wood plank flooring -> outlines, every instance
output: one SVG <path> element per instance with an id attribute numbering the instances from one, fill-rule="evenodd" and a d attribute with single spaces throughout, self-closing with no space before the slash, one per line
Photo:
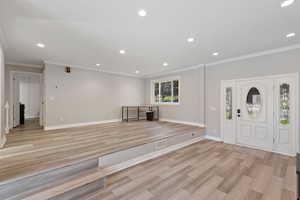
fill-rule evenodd
<path id="1" fill-rule="evenodd" d="M 159 122 L 137 121 L 139 122 L 121 123 L 112 123 L 76 128 L 48 131 L 44 131 L 39 129 L 19 131 L 14 132 L 8 135 L 8 141 L 4 149 L 0 149 L 0 183 L 12 179 L 28 175 L 51 168 L 61 167 L 74 162 L 97 158 L 102 155 L 116 151 L 151 142 L 168 137 L 180 134 L 195 132 L 203 133 L 203 129 L 197 127 L 179 124 L 164 122 Z"/>
<path id="2" fill-rule="evenodd" d="M 108 178 L 108 186 L 94 193 L 82 198 L 86 200 L 191 200 L 195 199 L 200 200 L 296 200 L 296 162 L 294 158 L 272 153 L 211 141 L 205 140 L 198 143 L 150 161 L 141 164 L 118 173 Z"/>

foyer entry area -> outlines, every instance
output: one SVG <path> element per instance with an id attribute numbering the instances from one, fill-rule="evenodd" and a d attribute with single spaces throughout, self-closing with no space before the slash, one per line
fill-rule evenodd
<path id="1" fill-rule="evenodd" d="M 252 78 L 246 79 L 230 80 L 222 81 L 221 86 L 221 103 L 222 111 L 221 118 L 222 136 L 225 143 L 237 144 L 263 150 L 276 152 L 291 155 L 295 155 L 298 148 L 298 143 L 299 139 L 297 134 L 298 126 L 297 122 L 299 118 L 298 113 L 298 74 L 288 74 L 284 75 Z"/>

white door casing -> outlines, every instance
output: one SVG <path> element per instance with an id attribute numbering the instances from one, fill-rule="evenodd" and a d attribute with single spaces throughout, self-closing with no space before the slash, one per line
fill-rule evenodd
<path id="1" fill-rule="evenodd" d="M 223 123 L 221 123 L 221 137 L 225 143 L 231 144 L 235 144 L 236 142 L 235 136 L 236 132 L 235 130 L 236 128 L 236 122 L 235 118 L 236 106 L 235 108 L 236 102 L 236 90 L 235 81 L 222 81 L 221 86 L 221 103 L 222 105 L 224 101 L 225 106 L 221 105 L 221 115 Z"/>
<path id="2" fill-rule="evenodd" d="M 299 122 L 299 73 L 294 73 L 292 74 L 287 74 L 252 78 L 232 80 L 225 80 L 221 81 L 221 137 L 225 143 L 237 144 L 265 150 L 294 156 L 299 150 Z M 255 88 L 261 96 L 261 108 L 257 116 L 251 116 L 252 112 L 248 113 L 247 100 L 248 93 L 251 88 Z M 232 87 L 232 92 L 233 98 L 232 103 L 233 115 L 232 120 L 227 120 L 226 99 L 226 88 Z M 238 117 L 237 109 L 240 108 L 240 117 Z M 257 97 L 255 97 L 255 101 L 257 101 Z"/>
<path id="3" fill-rule="evenodd" d="M 17 75 L 14 75 L 13 78 L 13 127 L 15 127 L 19 125 L 20 123 L 20 109 L 19 102 L 20 104 L 19 98 L 20 90 L 20 86 L 19 81 Z"/>
<path id="4" fill-rule="evenodd" d="M 16 78 L 13 77 L 18 77 L 17 79 L 21 79 L 25 77 L 30 77 L 30 81 L 28 81 L 28 87 L 33 88 L 31 92 L 29 92 L 29 96 L 27 93 L 28 98 L 29 98 L 28 102 L 30 102 L 30 106 L 34 108 L 33 111 L 34 115 L 32 116 L 30 112 L 27 116 L 30 117 L 40 117 L 40 115 L 44 115 L 42 110 L 39 109 L 42 107 L 43 96 L 42 98 L 43 90 L 43 86 L 42 84 L 43 78 L 40 73 L 28 72 L 15 71 L 11 71 L 10 74 L 10 105 L 12 105 L 10 111 L 10 124 L 9 122 L 10 128 L 16 127 L 15 120 L 19 121 L 19 106 L 16 107 L 15 105 L 17 101 L 20 102 L 20 85 L 19 83 L 15 83 L 14 79 Z M 14 97 L 19 94 L 16 98 Z M 25 106 L 25 110 L 26 112 L 26 108 Z M 18 93 L 16 92 L 19 91 Z M 34 98 L 32 97 L 35 96 Z"/>

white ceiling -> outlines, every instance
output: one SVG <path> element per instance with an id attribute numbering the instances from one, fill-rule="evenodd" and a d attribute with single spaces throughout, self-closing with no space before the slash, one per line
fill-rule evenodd
<path id="1" fill-rule="evenodd" d="M 161 0 L 50 0 L 0 0 L 0 20 L 2 32 L 2 41 L 5 45 L 5 51 L 6 61 L 27 64 L 41 64 L 43 60 L 60 63 L 98 68 L 95 63 L 101 63 L 100 69 L 107 71 L 133 74 L 136 70 L 140 70 L 140 75 L 150 74 L 177 68 L 184 68 L 203 63 L 209 63 L 256 52 L 283 47 L 300 43 L 300 3 L 296 0 L 294 4 L 286 8 L 280 8 L 281 0 Z M 141 17 L 136 13 L 142 8 L 149 12 L 145 18 Z M 295 37 L 287 39 L 285 35 L 291 32 L 298 33 Z M 195 43 L 187 43 L 187 37 L 195 37 Z M 47 46 L 42 50 L 35 45 L 40 42 Z M 220 52 L 219 57 L 212 56 L 212 52 Z M 122 49 L 127 50 L 124 56 L 118 52 Z M 163 62 L 169 62 L 169 67 L 161 66 Z"/>

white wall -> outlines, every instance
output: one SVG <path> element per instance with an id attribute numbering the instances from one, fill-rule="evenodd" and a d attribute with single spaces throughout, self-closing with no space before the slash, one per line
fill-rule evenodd
<path id="1" fill-rule="evenodd" d="M 70 74 L 64 72 L 64 67 L 46 64 L 44 73 L 46 105 L 45 106 L 46 111 L 45 122 L 45 127 L 61 126 L 82 123 L 97 122 L 101 121 L 121 119 L 121 105 L 137 105 L 145 103 L 144 92 L 145 85 L 143 80 L 136 78 L 127 77 L 115 75 L 94 71 L 72 68 Z"/>
<path id="2" fill-rule="evenodd" d="M 0 42 L 0 149 L 5 144 L 6 140 L 5 134 L 4 113 L 4 81 L 4 53 Z"/>
<path id="3" fill-rule="evenodd" d="M 204 114 L 204 68 L 200 68 L 192 70 L 174 73 L 167 75 L 150 78 L 146 80 L 146 86 L 145 95 L 147 104 L 151 104 L 151 80 L 162 79 L 173 76 L 180 77 L 180 105 L 160 105 L 160 119 L 166 119 L 185 122 L 194 123 L 203 125 L 205 123 Z"/>
<path id="4" fill-rule="evenodd" d="M 207 134 L 214 137 L 220 137 L 220 114 L 221 116 L 220 107 L 220 86 L 221 80 L 226 80 L 244 78 L 257 77 L 269 75 L 285 74 L 289 73 L 300 72 L 300 49 L 280 53 L 252 58 L 245 60 L 211 66 L 207 67 L 207 92 L 206 96 L 207 100 L 207 107 L 206 105 L 207 113 Z"/>

